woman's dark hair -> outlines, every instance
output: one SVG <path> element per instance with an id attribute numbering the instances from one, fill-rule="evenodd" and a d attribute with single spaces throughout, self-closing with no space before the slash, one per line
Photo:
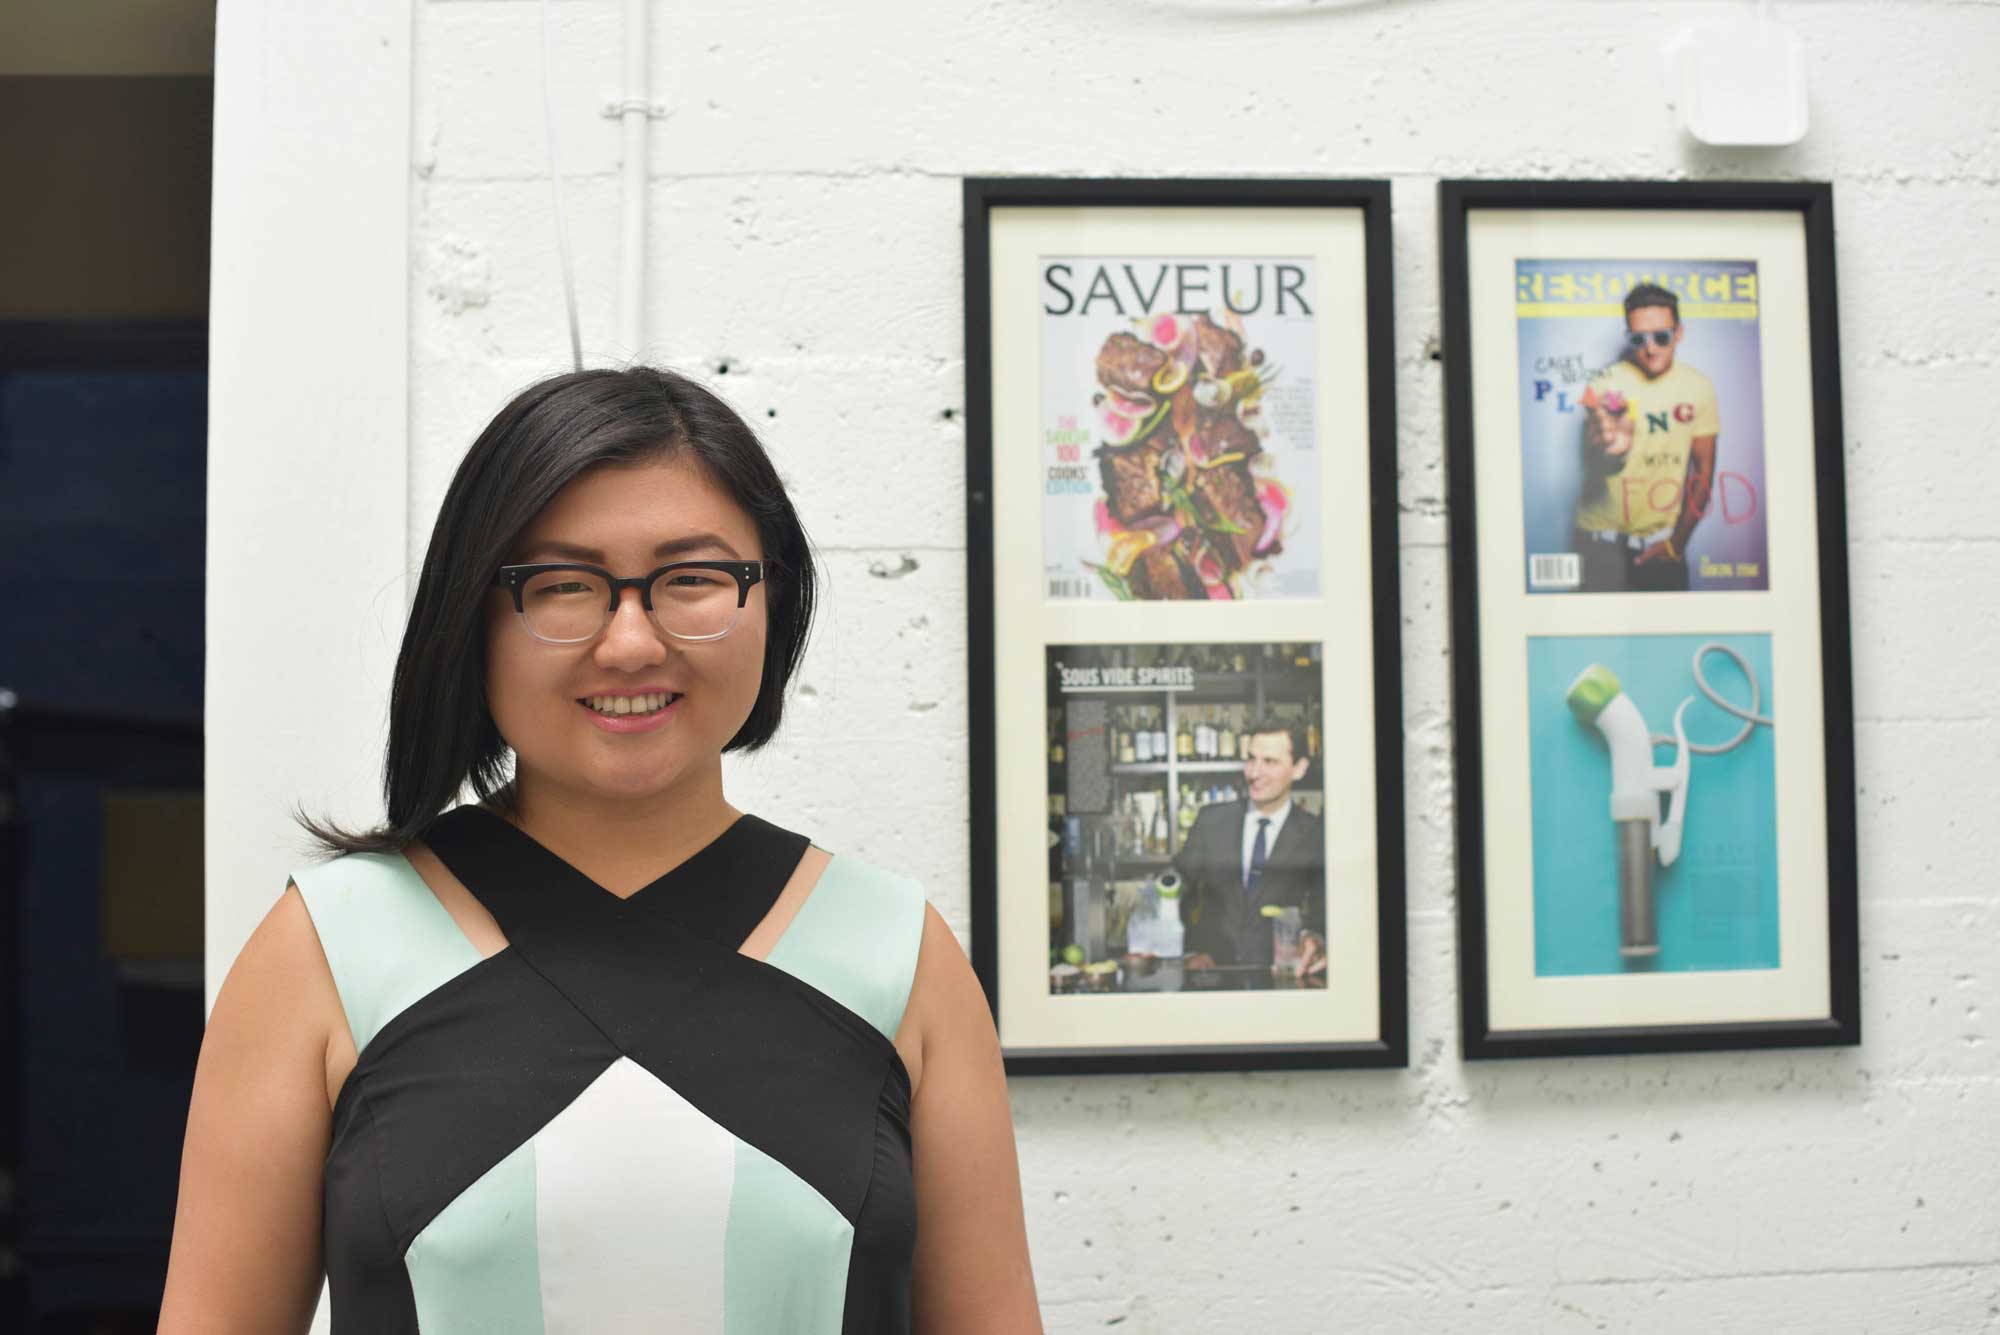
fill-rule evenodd
<path id="1" fill-rule="evenodd" d="M 485 702 L 484 608 L 491 581 L 520 533 L 565 485 L 591 466 L 662 460 L 692 460 L 752 518 L 767 562 L 766 597 L 768 628 L 760 689 L 751 713 L 724 750 L 757 750 L 774 736 L 781 720 L 784 690 L 803 655 L 815 605 L 815 575 L 808 540 L 773 465 L 754 433 L 736 412 L 703 386 L 666 369 L 639 367 L 574 372 L 547 378 L 521 391 L 483 430 L 457 468 L 437 517 L 394 671 L 383 783 L 387 820 L 377 828 L 356 834 L 300 814 L 300 822 L 328 852 L 387 852 L 403 849 L 470 784 L 482 801 L 502 791 L 508 779 L 507 750 Z"/>

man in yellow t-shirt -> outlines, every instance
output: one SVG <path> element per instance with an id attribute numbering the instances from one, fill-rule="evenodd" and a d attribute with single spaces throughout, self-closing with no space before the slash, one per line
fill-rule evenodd
<path id="1" fill-rule="evenodd" d="M 1687 544 L 1711 501 L 1719 424 L 1714 387 L 1704 374 L 1674 360 L 1683 332 L 1676 296 L 1660 286 L 1639 283 L 1625 297 L 1627 354 L 1591 382 L 1584 396 L 1584 477 L 1575 519 L 1575 547 L 1581 558 L 1581 590 L 1599 592 L 1688 590 Z"/>

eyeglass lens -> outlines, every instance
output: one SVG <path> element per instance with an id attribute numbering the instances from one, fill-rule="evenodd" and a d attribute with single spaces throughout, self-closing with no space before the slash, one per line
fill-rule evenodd
<path id="1" fill-rule="evenodd" d="M 530 632 L 540 638 L 553 641 L 578 641 L 593 637 L 609 622 L 610 588 L 601 576 L 583 570 L 555 570 L 532 575 L 522 587 L 521 610 Z M 717 637 L 731 628 L 739 611 L 739 584 L 734 576 L 722 570 L 672 569 L 658 577 L 651 587 L 652 617 L 661 630 L 678 637 L 696 639 Z"/>
<path id="2" fill-rule="evenodd" d="M 1672 330 L 1635 331 L 1628 334 L 1628 343 L 1635 348 L 1643 348 L 1649 338 L 1657 347 L 1666 347 L 1672 342 L 1673 334 Z"/>

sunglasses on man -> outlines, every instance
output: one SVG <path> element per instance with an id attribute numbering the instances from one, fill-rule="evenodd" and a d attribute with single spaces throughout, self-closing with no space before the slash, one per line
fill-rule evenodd
<path id="1" fill-rule="evenodd" d="M 1673 342 L 1674 330 L 1654 330 L 1648 331 L 1629 332 L 1627 338 L 1628 344 L 1635 349 L 1643 349 L 1650 338 L 1654 346 L 1663 348 L 1668 346 Z"/>

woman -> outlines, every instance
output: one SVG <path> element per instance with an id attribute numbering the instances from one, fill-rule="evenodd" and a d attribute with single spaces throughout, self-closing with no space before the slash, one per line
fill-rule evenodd
<path id="1" fill-rule="evenodd" d="M 335 1331 L 1039 1332 L 1003 1069 L 984 996 L 953 936 L 915 883 L 730 807 L 721 784 L 721 753 L 770 741 L 811 620 L 815 586 L 806 538 L 766 454 L 737 414 L 685 377 L 644 368 L 560 375 L 523 391 L 483 432 L 457 471 L 435 526 L 395 673 L 385 774 L 387 823 L 364 835 L 312 827 L 339 858 L 298 872 L 231 967 L 210 1019 L 193 1092 L 162 1332 L 304 1331 L 326 1274 Z"/>

